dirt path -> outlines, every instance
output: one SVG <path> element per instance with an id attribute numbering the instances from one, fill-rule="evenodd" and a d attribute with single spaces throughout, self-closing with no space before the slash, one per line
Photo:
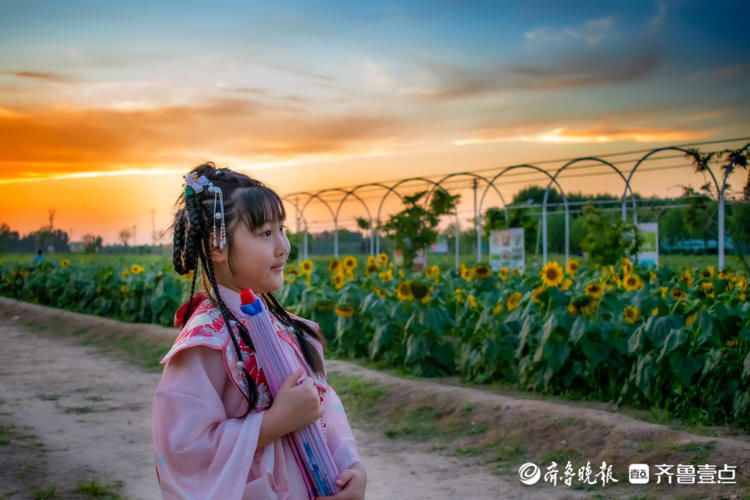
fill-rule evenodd
<path id="1" fill-rule="evenodd" d="M 37 436 L 43 447 L 25 451 L 15 451 L 26 455 L 12 457 L 0 473 L 0 493 L 10 498 L 28 498 L 17 469 L 25 462 L 41 463 L 38 457 L 42 453 L 44 467 L 31 472 L 39 477 L 31 481 L 41 485 L 56 485 L 58 494 L 72 491 L 78 481 L 96 480 L 100 484 L 123 483 L 119 493 L 128 498 L 139 499 L 160 498 L 153 467 L 150 427 L 152 394 L 161 376 L 139 370 L 124 361 L 105 356 L 90 348 L 77 345 L 74 339 L 65 336 L 55 339 L 34 332 L 9 318 L 0 320 L 0 392 L 2 399 L 0 421 L 5 426 L 14 425 L 28 434 Z M 411 444 L 385 438 L 375 431 L 355 429 L 356 435 L 368 473 L 367 498 L 373 500 L 399 498 L 419 499 L 464 498 L 488 499 L 529 497 L 515 478 L 501 478 L 482 468 L 469 467 L 460 459 L 414 450 Z M 544 493 L 541 498 L 558 498 Z"/>
<path id="2" fill-rule="evenodd" d="M 637 420 L 612 410 L 585 407 L 586 403 L 566 403 L 499 395 L 488 391 L 423 380 L 403 379 L 347 362 L 328 361 L 328 371 L 354 377 L 389 390 L 375 414 L 386 415 L 421 407 L 473 408 L 471 418 L 487 425 L 484 433 L 449 441 L 447 449 L 435 452 L 433 440 L 418 444 L 413 441 L 387 438 L 371 420 L 352 422 L 368 476 L 367 500 L 397 499 L 632 498 L 670 498 L 691 495 L 702 498 L 742 498 L 749 492 L 750 444 L 746 436 L 704 437 Z M 88 498 L 72 492 L 78 482 L 94 480 L 129 499 L 159 498 L 151 447 L 151 401 L 161 375 L 140 369 L 117 355 L 104 354 L 95 348 L 82 346 L 74 335 L 91 331 L 105 340 L 137 337 L 142 342 L 169 345 L 176 331 L 156 326 L 123 323 L 0 298 L 0 481 L 0 498 L 31 498 L 37 489 L 56 485 L 57 498 Z M 547 465 L 552 456 L 563 465 L 568 457 L 597 465 L 604 459 L 618 467 L 619 485 L 575 490 L 561 485 L 524 487 L 517 476 L 517 464 L 539 458 L 538 465 Z M 676 486 L 667 489 L 628 484 L 623 472 L 629 463 L 736 464 L 738 485 Z M 481 445 L 476 439 L 499 440 L 501 452 L 517 454 L 502 473 L 471 454 L 454 456 L 457 447 Z"/>

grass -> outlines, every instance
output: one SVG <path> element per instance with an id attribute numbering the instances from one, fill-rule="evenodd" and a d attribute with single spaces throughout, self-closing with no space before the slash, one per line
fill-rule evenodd
<path id="1" fill-rule="evenodd" d="M 118 490 L 122 488 L 123 482 L 121 481 L 116 481 L 111 484 L 100 484 L 95 478 L 87 482 L 85 481 L 79 481 L 76 486 L 74 491 L 90 497 L 101 498 L 111 500 L 120 500 L 124 498 L 118 494 Z"/>

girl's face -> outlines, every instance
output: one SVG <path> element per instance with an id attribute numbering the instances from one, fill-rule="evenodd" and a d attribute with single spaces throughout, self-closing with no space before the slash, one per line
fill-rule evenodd
<path id="1" fill-rule="evenodd" d="M 212 248 L 212 256 L 214 263 L 217 282 L 236 291 L 248 288 L 252 289 L 255 293 L 268 293 L 280 289 L 284 283 L 284 266 L 289 255 L 290 245 L 285 232 L 285 227 L 281 221 L 268 222 L 252 231 L 242 222 L 237 225 L 232 235 L 232 244 L 231 259 L 233 274 L 229 268 L 229 258 L 228 245 L 222 249 Z"/>

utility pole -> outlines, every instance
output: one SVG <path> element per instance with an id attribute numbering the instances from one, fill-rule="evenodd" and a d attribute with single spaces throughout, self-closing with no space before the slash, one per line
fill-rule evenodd
<path id="1" fill-rule="evenodd" d="M 155 219 L 155 211 L 152 207 L 151 211 L 152 227 L 152 246 L 156 246 L 156 240 Z"/>
<path id="2" fill-rule="evenodd" d="M 133 246 L 135 246 L 137 245 L 136 241 L 136 225 L 134 225 L 132 226 L 133 232 Z"/>
<path id="3" fill-rule="evenodd" d="M 53 231 L 54 227 L 54 217 L 56 210 L 54 209 L 49 209 L 49 230 L 52 231 Z"/>

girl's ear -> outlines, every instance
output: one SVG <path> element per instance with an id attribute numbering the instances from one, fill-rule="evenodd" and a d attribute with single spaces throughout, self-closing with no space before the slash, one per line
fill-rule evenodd
<path id="1" fill-rule="evenodd" d="M 228 251 L 228 245 L 223 245 L 225 247 L 221 248 L 211 245 L 211 257 L 214 263 L 221 263 L 227 261 Z"/>

